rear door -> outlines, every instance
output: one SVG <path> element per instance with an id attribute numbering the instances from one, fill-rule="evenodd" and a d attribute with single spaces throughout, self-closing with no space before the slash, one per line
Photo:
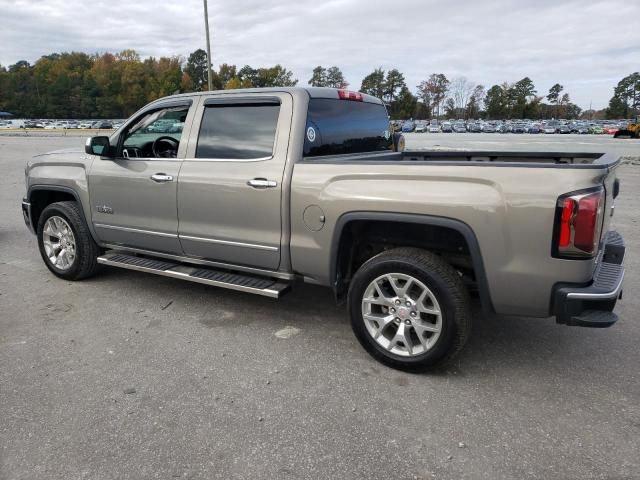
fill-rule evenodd
<path id="1" fill-rule="evenodd" d="M 292 96 L 286 93 L 270 93 L 265 95 L 247 94 L 217 94 L 203 98 L 196 112 L 190 143 L 180 173 L 178 184 L 179 237 L 184 252 L 188 255 L 221 262 L 274 270 L 279 267 L 281 252 L 282 220 L 281 216 L 282 186 L 292 115 Z"/>

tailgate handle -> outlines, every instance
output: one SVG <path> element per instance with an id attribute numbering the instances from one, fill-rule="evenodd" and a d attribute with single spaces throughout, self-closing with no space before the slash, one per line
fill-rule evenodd
<path id="1" fill-rule="evenodd" d="M 255 178 L 248 181 L 247 184 L 252 187 L 258 189 L 273 188 L 277 186 L 277 182 L 273 180 L 268 180 L 265 178 Z"/>

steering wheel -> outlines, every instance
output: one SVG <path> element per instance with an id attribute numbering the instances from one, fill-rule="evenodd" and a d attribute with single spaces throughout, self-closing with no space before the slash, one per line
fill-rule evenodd
<path id="1" fill-rule="evenodd" d="M 156 138 L 152 144 L 152 151 L 155 157 L 158 158 L 162 157 L 167 158 L 174 158 L 177 156 L 177 152 L 179 144 L 179 141 L 172 137 L 168 136 L 161 136 Z M 169 148 L 161 149 L 160 146 L 164 141 L 165 144 L 169 144 Z M 172 146 L 175 145 L 175 148 Z"/>

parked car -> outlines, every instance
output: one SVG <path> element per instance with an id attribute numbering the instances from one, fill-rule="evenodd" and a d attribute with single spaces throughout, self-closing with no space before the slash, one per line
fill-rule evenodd
<path id="1" fill-rule="evenodd" d="M 89 137 L 84 152 L 60 151 L 34 157 L 26 165 L 26 194 L 21 207 L 26 226 L 36 234 L 41 258 L 52 274 L 68 282 L 95 276 L 100 264 L 277 298 L 301 281 L 332 288 L 337 299 L 345 301 L 356 338 L 373 357 L 393 367 L 411 370 L 429 368 L 452 360 L 469 338 L 472 322 L 471 293 L 476 291 L 482 308 L 491 313 L 545 318 L 553 315 L 559 324 L 604 327 L 617 322 L 614 307 L 622 289 L 624 246 L 622 237 L 610 229 L 612 207 L 619 188 L 615 172 L 620 159 L 606 154 L 521 152 L 400 152 L 401 137 L 390 135 L 386 108 L 381 100 L 356 92 L 298 87 L 252 90 L 244 93 L 200 92 L 161 98 L 142 108 L 111 136 Z M 139 133 L 162 117 L 183 122 L 188 115 L 193 120 L 189 129 L 175 135 Z M 115 283 L 114 298 L 128 294 Z M 189 156 L 178 158 L 178 151 L 192 152 Z M 493 161 L 472 166 L 491 155 Z"/>
<path id="2" fill-rule="evenodd" d="M 525 128 L 524 124 L 518 123 L 516 123 L 512 125 L 511 133 L 517 134 L 521 134 L 525 133 Z"/>
<path id="3" fill-rule="evenodd" d="M 414 132 L 419 133 L 423 133 L 427 131 L 428 127 L 428 126 L 427 122 L 423 120 L 418 120 L 420 121 L 416 121 L 415 126 Z"/>
<path id="4" fill-rule="evenodd" d="M 466 133 L 466 127 L 464 123 L 465 122 L 458 122 L 454 123 L 452 128 L 455 133 Z"/>
<path id="5" fill-rule="evenodd" d="M 539 124 L 529 124 L 527 128 L 527 133 L 532 134 L 539 134 L 543 131 L 542 130 Z"/>
<path id="6" fill-rule="evenodd" d="M 401 131 L 405 133 L 413 132 L 415 128 L 415 123 L 412 121 L 405 121 L 402 126 Z"/>
<path id="7" fill-rule="evenodd" d="M 597 125 L 591 125 L 590 128 L 590 133 L 593 134 L 602 134 L 604 133 L 604 129 L 601 126 Z"/>
<path id="8" fill-rule="evenodd" d="M 609 135 L 614 135 L 618 132 L 619 128 L 616 126 L 608 126 L 603 129 L 603 133 Z"/>
<path id="9" fill-rule="evenodd" d="M 472 133 L 480 133 L 482 132 L 482 128 L 481 124 L 477 123 L 478 122 L 474 122 L 467 125 L 468 131 Z"/>
<path id="10" fill-rule="evenodd" d="M 572 133 L 571 130 L 571 129 L 568 125 L 564 124 L 560 124 L 557 129 L 557 133 L 562 134 L 568 134 Z"/>
<path id="11" fill-rule="evenodd" d="M 437 121 L 432 121 L 429 126 L 429 133 L 439 133 L 441 132 L 441 128 Z"/>
<path id="12" fill-rule="evenodd" d="M 445 133 L 452 133 L 453 131 L 452 125 L 451 122 L 446 121 L 442 123 L 442 132 Z"/>
<path id="13" fill-rule="evenodd" d="M 543 128 L 543 132 L 546 134 L 555 134 L 557 131 L 557 125 L 549 123 L 546 123 Z"/>
<path id="14" fill-rule="evenodd" d="M 496 128 L 494 125 L 487 123 L 482 126 L 482 131 L 485 133 L 494 133 L 496 132 Z"/>

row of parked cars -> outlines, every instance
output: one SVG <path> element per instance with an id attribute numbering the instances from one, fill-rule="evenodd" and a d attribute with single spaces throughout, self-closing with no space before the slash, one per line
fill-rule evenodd
<path id="1" fill-rule="evenodd" d="M 53 120 L 41 119 L 39 120 L 8 120 L 0 121 L 0 127 L 5 129 L 14 128 L 45 129 L 49 130 L 52 129 L 115 129 L 122 125 L 125 120 Z"/>
<path id="2" fill-rule="evenodd" d="M 623 120 L 614 122 L 610 121 L 577 121 L 555 120 L 536 121 L 526 120 L 490 121 L 476 120 L 449 120 L 445 121 L 433 120 L 429 121 L 425 120 L 394 120 L 393 124 L 396 131 L 422 133 L 464 133 L 469 132 L 474 133 L 559 134 L 615 134 L 618 130 L 626 127 L 628 121 Z"/>

